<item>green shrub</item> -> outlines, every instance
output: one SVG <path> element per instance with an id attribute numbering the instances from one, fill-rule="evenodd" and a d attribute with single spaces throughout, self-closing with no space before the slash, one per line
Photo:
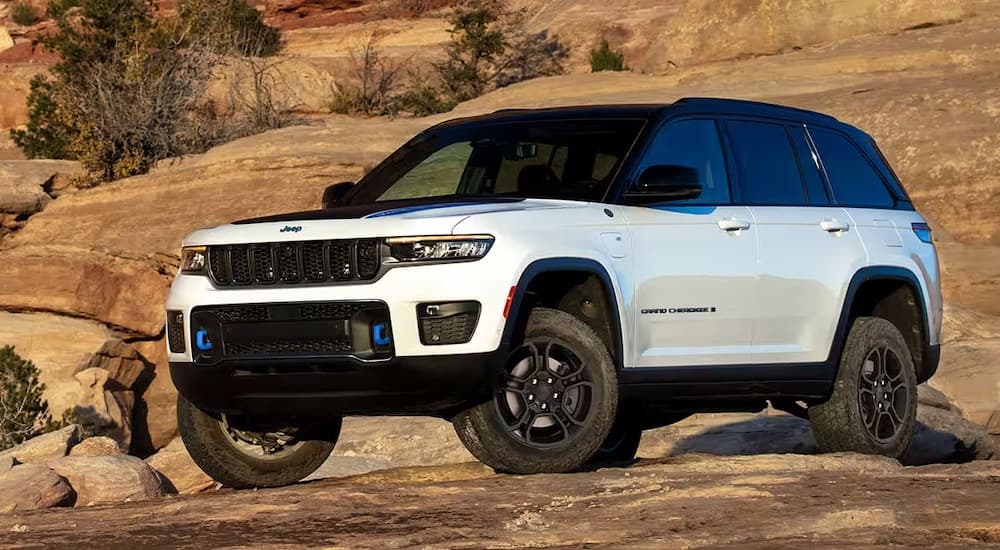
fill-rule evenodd
<path id="1" fill-rule="evenodd" d="M 15 129 L 10 132 L 12 140 L 28 158 L 48 158 L 71 159 L 76 158 L 68 149 L 77 131 L 64 117 L 65 113 L 61 112 L 55 94 L 55 83 L 40 73 L 33 77 L 30 83 L 30 91 L 27 101 L 29 119 L 25 129 Z"/>
<path id="2" fill-rule="evenodd" d="M 38 21 L 38 17 L 32 6 L 27 2 L 16 2 L 11 6 L 10 19 L 16 24 L 24 26 L 29 26 L 33 25 Z"/>
<path id="3" fill-rule="evenodd" d="M 282 47 L 280 30 L 264 23 L 260 12 L 244 0 L 180 0 L 178 4 L 178 17 L 180 24 L 192 31 L 191 40 L 205 42 L 216 52 L 225 55 L 264 57 L 276 54 Z"/>
<path id="4" fill-rule="evenodd" d="M 236 104 L 229 117 L 221 117 L 204 95 L 213 69 L 233 55 L 268 55 L 281 47 L 279 30 L 263 24 L 259 13 L 243 0 L 190 0 L 182 3 L 179 16 L 153 20 L 149 0 L 52 0 L 48 12 L 54 16 L 59 31 L 44 39 L 47 48 L 59 54 L 60 60 L 51 67 L 52 79 L 40 77 L 33 81 L 28 101 L 29 117 L 26 129 L 11 131 L 11 137 L 28 157 L 73 158 L 79 160 L 87 172 L 73 183 L 85 187 L 146 172 L 157 160 L 200 151 L 227 139 L 284 124 L 288 119 L 286 112 L 279 111 L 271 95 L 271 64 L 252 71 L 255 81 L 248 94 L 235 96 Z"/>
<path id="5" fill-rule="evenodd" d="M 45 387 L 38 379 L 39 371 L 32 362 L 22 359 L 11 346 L 5 346 L 0 349 L 0 450 L 12 447 L 43 432 L 51 422 L 47 403 L 42 396 Z"/>
<path id="6" fill-rule="evenodd" d="M 599 46 L 591 50 L 590 55 L 590 64 L 592 72 L 608 71 L 624 71 L 629 70 L 624 61 L 624 54 L 619 50 L 615 50 L 611 49 L 607 40 L 603 38 Z"/>

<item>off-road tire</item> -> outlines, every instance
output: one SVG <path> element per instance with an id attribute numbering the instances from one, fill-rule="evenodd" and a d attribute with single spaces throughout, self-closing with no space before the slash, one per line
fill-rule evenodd
<path id="1" fill-rule="evenodd" d="M 886 319 L 875 317 L 859 317 L 852 324 L 843 350 L 832 394 L 826 402 L 809 408 L 809 414 L 815 439 L 822 452 L 854 452 L 882 455 L 898 459 L 907 449 L 916 427 L 917 385 L 914 364 L 904 338 L 896 326 Z M 899 384 L 891 396 L 905 396 L 905 402 L 898 406 L 899 426 L 892 436 L 881 441 L 869 432 L 865 422 L 861 395 L 863 369 L 870 353 L 879 348 L 887 349 L 896 358 Z"/>
<path id="2" fill-rule="evenodd" d="M 482 462 L 501 472 L 524 474 L 573 471 L 582 467 L 592 458 L 609 434 L 615 419 L 618 401 L 618 386 L 615 365 L 605 345 L 594 331 L 580 320 L 564 312 L 545 308 L 536 308 L 531 311 L 524 333 L 524 341 L 554 343 L 569 349 L 582 361 L 592 380 L 592 391 L 588 416 L 578 432 L 568 441 L 543 449 L 536 448 L 519 439 L 506 429 L 497 403 L 500 393 L 499 387 L 494 398 L 456 415 L 452 420 L 458 436 L 470 453 Z"/>
<path id="3" fill-rule="evenodd" d="M 303 441 L 296 449 L 279 458 L 264 459 L 242 452 L 233 445 L 221 424 L 221 416 L 201 410 L 183 396 L 179 396 L 177 409 L 178 429 L 187 450 L 198 466 L 212 478 L 224 486 L 239 489 L 275 487 L 288 485 L 299 481 L 318 469 L 332 452 L 340 432 L 341 422 L 340 418 L 332 419 L 323 425 L 323 439 Z"/>

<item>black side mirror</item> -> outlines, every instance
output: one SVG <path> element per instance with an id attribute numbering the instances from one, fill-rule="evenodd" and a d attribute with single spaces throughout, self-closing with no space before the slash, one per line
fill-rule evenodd
<path id="1" fill-rule="evenodd" d="M 701 193 L 703 188 L 699 176 L 698 169 L 690 166 L 672 165 L 654 165 L 645 169 L 640 176 L 636 186 L 625 193 L 625 199 L 629 202 L 637 204 L 644 204 L 677 200 L 697 198 Z"/>
<path id="2" fill-rule="evenodd" d="M 322 208 L 329 209 L 337 206 L 346 194 L 352 189 L 355 184 L 351 181 L 346 181 L 331 185 L 325 188 L 322 198 Z"/>

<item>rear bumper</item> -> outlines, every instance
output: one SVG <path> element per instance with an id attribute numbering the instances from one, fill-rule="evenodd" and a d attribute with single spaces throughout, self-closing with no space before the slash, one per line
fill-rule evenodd
<path id="1" fill-rule="evenodd" d="M 365 363 L 349 358 L 262 360 L 229 360 L 213 366 L 205 366 L 187 362 L 170 362 L 172 381 L 182 395 L 200 408 L 218 412 L 237 412 L 253 414 L 278 414 L 283 416 L 370 415 L 416 414 L 448 417 L 469 406 L 488 400 L 502 370 L 502 361 L 498 353 L 426 356 L 398 356 L 385 361 Z"/>

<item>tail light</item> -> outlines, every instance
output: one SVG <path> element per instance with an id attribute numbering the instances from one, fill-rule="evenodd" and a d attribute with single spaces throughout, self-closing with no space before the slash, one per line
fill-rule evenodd
<path id="1" fill-rule="evenodd" d="M 929 225 L 923 222 L 915 222 L 911 224 L 912 230 L 919 240 L 925 243 L 932 243 L 932 231 Z"/>

